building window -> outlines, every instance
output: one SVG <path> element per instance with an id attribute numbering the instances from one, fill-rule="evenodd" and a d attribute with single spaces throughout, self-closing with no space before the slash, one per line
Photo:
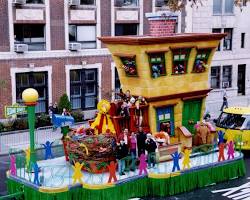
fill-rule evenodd
<path id="1" fill-rule="evenodd" d="M 165 53 L 152 53 L 148 54 L 149 56 L 149 63 L 151 71 L 151 76 L 154 78 L 158 78 L 158 77 L 166 75 L 165 60 Z"/>
<path id="2" fill-rule="evenodd" d="M 245 48 L 245 33 L 241 33 L 241 48 Z"/>
<path id="3" fill-rule="evenodd" d="M 212 33 L 221 33 L 222 29 L 220 28 L 213 28 L 212 31 Z M 218 51 L 222 50 L 221 49 L 221 44 L 219 43 L 217 50 Z"/>
<path id="4" fill-rule="evenodd" d="M 29 45 L 28 46 L 28 50 L 31 51 L 38 51 L 45 50 L 45 25 L 41 24 L 15 24 L 14 26 L 15 44 L 20 44 L 20 43 Z"/>
<path id="5" fill-rule="evenodd" d="M 232 45 L 233 33 L 233 29 L 231 28 L 227 28 L 223 29 L 219 28 L 213 28 L 212 31 L 212 33 L 220 33 L 222 32 L 227 33 L 227 37 L 226 35 L 223 41 L 223 50 L 232 50 Z M 221 49 L 221 44 L 219 44 L 217 50 L 218 51 L 222 50 Z"/>
<path id="6" fill-rule="evenodd" d="M 115 68 L 115 81 L 114 79 L 115 83 L 115 92 L 114 90 L 115 94 L 115 99 L 119 99 L 120 101 L 121 98 L 118 94 L 120 93 L 121 85 L 118 73 L 116 66 Z"/>
<path id="7" fill-rule="evenodd" d="M 221 14 L 222 12 L 222 0 L 213 0 L 213 14 Z"/>
<path id="8" fill-rule="evenodd" d="M 168 1 L 170 0 L 155 0 L 155 7 L 163 7 L 168 5 Z"/>
<path id="9" fill-rule="evenodd" d="M 213 0 L 213 13 L 214 15 L 229 14 L 233 14 L 234 4 L 234 0 Z"/>
<path id="10" fill-rule="evenodd" d="M 247 1 L 249 0 L 243 0 L 243 6 L 247 6 Z"/>
<path id="11" fill-rule="evenodd" d="M 211 67 L 211 88 L 216 89 L 220 88 L 220 66 L 215 66 Z"/>
<path id="12" fill-rule="evenodd" d="M 195 61 L 193 68 L 193 72 L 200 73 L 205 71 L 207 67 L 207 64 L 209 56 L 211 52 L 211 49 L 200 49 L 196 51 L 198 52 L 197 53 Z"/>
<path id="13" fill-rule="evenodd" d="M 115 6 L 118 7 L 124 7 L 128 6 L 131 7 L 138 6 L 138 0 L 115 0 Z"/>
<path id="14" fill-rule="evenodd" d="M 69 41 L 72 42 L 77 42 L 82 44 L 82 49 L 87 49 L 96 48 L 96 26 L 92 25 L 69 25 Z"/>
<path id="15" fill-rule="evenodd" d="M 116 24 L 115 27 L 115 36 L 131 35 L 138 35 L 138 24 Z"/>
<path id="16" fill-rule="evenodd" d="M 95 5 L 95 0 L 81 0 L 80 3 L 82 5 Z"/>
<path id="17" fill-rule="evenodd" d="M 137 76 L 138 74 L 137 75 L 136 63 L 135 56 L 130 56 L 132 57 L 121 57 L 121 59 L 123 66 L 122 66 L 124 69 L 127 76 Z"/>
<path id="18" fill-rule="evenodd" d="M 33 88 L 37 90 L 39 95 L 38 103 L 36 106 L 36 113 L 42 113 L 47 112 L 48 104 L 48 73 L 46 72 L 31 72 L 27 73 L 17 73 L 16 76 L 16 102 L 18 103 L 22 103 L 22 93 L 25 89 L 29 88 Z"/>
<path id="19" fill-rule="evenodd" d="M 43 4 L 44 2 L 44 0 L 26 0 L 26 3 L 37 4 Z"/>
<path id="20" fill-rule="evenodd" d="M 222 82 L 222 87 L 225 88 L 232 87 L 232 66 L 223 66 Z"/>
<path id="21" fill-rule="evenodd" d="M 177 50 L 173 50 L 173 68 L 172 73 L 175 74 L 183 74 L 187 72 L 187 66 L 190 50 L 191 49 L 175 49 Z"/>
<path id="22" fill-rule="evenodd" d="M 224 33 L 228 33 L 227 34 L 224 39 L 223 46 L 223 50 L 232 50 L 232 44 L 233 30 L 232 28 L 225 28 L 224 31 Z"/>
<path id="23" fill-rule="evenodd" d="M 70 100 L 72 105 L 72 109 L 85 109 L 83 110 L 90 109 L 95 109 L 97 104 L 97 97 L 98 93 L 97 88 L 98 83 L 97 76 L 97 69 L 81 69 L 77 70 L 70 70 Z"/>
<path id="24" fill-rule="evenodd" d="M 225 14 L 233 14 L 234 4 L 234 0 L 224 0 L 225 6 L 225 11 L 224 9 Z"/>

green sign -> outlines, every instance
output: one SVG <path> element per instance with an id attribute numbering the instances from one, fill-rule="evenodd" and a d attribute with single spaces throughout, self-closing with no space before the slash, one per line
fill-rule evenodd
<path id="1" fill-rule="evenodd" d="M 12 106 L 5 106 L 5 117 L 7 118 L 13 116 L 15 116 L 17 114 L 22 114 L 27 112 L 26 107 L 27 106 L 21 106 L 16 105 Z"/>

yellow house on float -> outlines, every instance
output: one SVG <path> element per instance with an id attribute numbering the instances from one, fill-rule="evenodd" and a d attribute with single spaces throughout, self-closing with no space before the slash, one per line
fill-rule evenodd
<path id="1" fill-rule="evenodd" d="M 170 122 L 171 126 L 171 135 L 174 135 L 177 128 L 186 127 L 192 133 L 194 133 L 194 124 L 202 118 L 205 107 L 205 100 L 207 95 L 211 90 L 208 83 L 210 63 L 220 41 L 225 35 L 218 33 L 214 34 L 210 33 L 206 33 L 196 34 L 191 33 L 189 34 L 175 34 L 171 36 L 158 37 L 146 36 L 133 36 L 101 37 L 100 40 L 106 44 L 111 53 L 116 65 L 121 83 L 123 91 L 129 90 L 133 96 L 144 96 L 149 105 L 148 111 L 150 128 L 153 133 L 159 131 L 162 122 Z"/>

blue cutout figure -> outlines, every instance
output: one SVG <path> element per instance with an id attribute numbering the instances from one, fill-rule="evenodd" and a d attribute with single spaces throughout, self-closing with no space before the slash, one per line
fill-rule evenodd
<path id="1" fill-rule="evenodd" d="M 47 140 L 45 144 L 41 144 L 44 146 L 45 150 L 45 160 L 50 159 L 48 158 L 52 159 L 53 158 L 52 151 L 52 144 L 55 142 L 51 142 L 51 143 L 48 141 Z"/>
<path id="2" fill-rule="evenodd" d="M 171 154 L 171 155 L 173 159 L 173 167 L 172 172 L 174 172 L 177 167 L 178 172 L 180 169 L 179 162 L 180 156 L 181 158 L 181 153 L 178 153 L 177 151 L 173 154 Z"/>
<path id="3" fill-rule="evenodd" d="M 34 163 L 32 164 L 34 171 L 34 182 L 33 183 L 39 186 L 40 186 L 39 177 L 39 170 L 40 170 L 37 164 L 38 163 Z"/>
<path id="4" fill-rule="evenodd" d="M 218 131 L 218 138 L 219 142 L 218 140 L 218 147 L 220 143 L 224 143 L 224 136 L 226 134 L 222 131 Z"/>

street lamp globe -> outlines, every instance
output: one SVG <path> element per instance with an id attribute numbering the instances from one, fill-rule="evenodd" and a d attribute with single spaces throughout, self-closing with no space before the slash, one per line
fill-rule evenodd
<path id="1" fill-rule="evenodd" d="M 22 94 L 22 98 L 25 104 L 36 103 L 38 99 L 39 96 L 37 90 L 36 90 L 32 88 L 27 88 L 29 89 L 25 89 Z"/>

